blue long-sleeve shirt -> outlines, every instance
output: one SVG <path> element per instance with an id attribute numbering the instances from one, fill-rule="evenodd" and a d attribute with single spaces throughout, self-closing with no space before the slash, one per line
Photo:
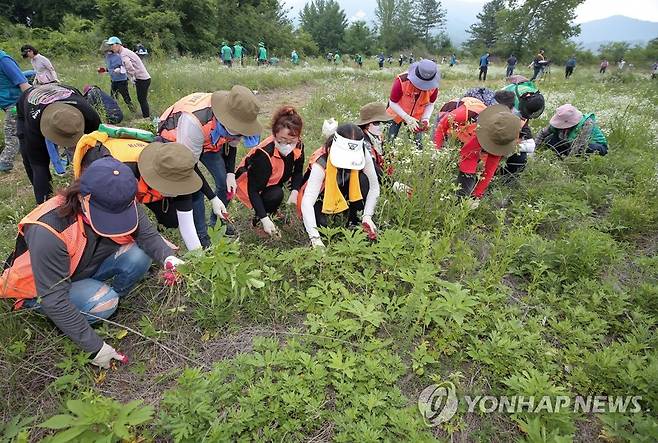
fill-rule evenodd
<path id="1" fill-rule="evenodd" d="M 489 55 L 482 55 L 480 59 L 480 67 L 487 67 L 489 63 Z"/>
<path id="2" fill-rule="evenodd" d="M 0 109 L 6 109 L 14 106 L 21 94 L 20 85 L 28 81 L 14 59 L 9 56 L 5 52 L 0 50 Z"/>
<path id="3" fill-rule="evenodd" d="M 107 53 L 106 56 L 106 65 L 112 81 L 115 82 L 128 80 L 128 76 L 126 71 L 123 66 L 123 62 L 121 56 L 115 53 Z M 116 67 L 122 69 L 123 72 L 115 72 Z"/>

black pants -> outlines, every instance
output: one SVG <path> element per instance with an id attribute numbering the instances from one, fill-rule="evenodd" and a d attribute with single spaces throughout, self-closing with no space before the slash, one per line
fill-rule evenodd
<path id="1" fill-rule="evenodd" d="M 607 67 L 601 67 L 599 72 L 600 74 L 604 74 L 606 71 Z"/>
<path id="2" fill-rule="evenodd" d="M 516 153 L 507 158 L 505 166 L 499 170 L 498 175 L 505 176 L 522 172 L 525 168 L 527 163 L 527 153 L 523 152 L 519 152 L 521 153 Z"/>
<path id="3" fill-rule="evenodd" d="M 39 149 L 28 149 L 27 145 L 23 139 L 19 138 L 20 151 L 24 167 L 29 180 L 32 185 L 37 205 L 44 202 L 53 194 L 52 181 L 52 177 L 50 171 L 50 160 L 44 143 L 43 152 Z"/>
<path id="4" fill-rule="evenodd" d="M 367 177 L 363 172 L 359 172 L 359 179 L 361 192 L 363 199 L 355 202 L 348 202 L 347 219 L 347 226 L 359 224 L 358 212 L 363 210 L 365 201 L 369 191 L 369 181 Z M 328 226 L 328 216 L 322 212 L 322 208 L 323 202 L 321 197 L 314 205 L 314 209 L 317 227 L 324 227 Z M 348 195 L 348 186 L 340 189 L 343 195 Z"/>
<path id="5" fill-rule="evenodd" d="M 283 187 L 275 185 L 266 188 L 262 191 L 261 196 L 265 210 L 267 214 L 275 214 L 280 207 L 284 197 Z"/>
<path id="6" fill-rule="evenodd" d="M 114 99 L 118 98 L 119 93 L 130 110 L 134 112 L 135 109 L 130 96 L 128 86 L 128 79 L 123 81 L 113 81 L 111 84 L 111 94 Z"/>
<path id="7" fill-rule="evenodd" d="M 567 79 L 572 75 L 574 71 L 574 67 L 568 66 L 566 66 L 565 69 L 565 78 Z"/>
<path id="8" fill-rule="evenodd" d="M 539 75 L 542 70 L 542 67 L 540 66 L 535 66 L 534 68 L 534 72 L 533 77 L 529 80 L 531 81 L 535 80 Z"/>
<path id="9" fill-rule="evenodd" d="M 483 80 L 486 81 L 486 80 L 488 68 L 489 67 L 483 66 L 480 67 L 479 76 L 479 80 Z"/>
<path id="10" fill-rule="evenodd" d="M 159 201 L 145 204 L 154 214 L 158 223 L 159 224 L 167 228 L 178 228 L 178 219 L 177 212 L 174 206 L 173 200 L 169 198 L 165 198 Z"/>
<path id="11" fill-rule="evenodd" d="M 150 118 L 150 112 L 149 105 L 147 100 L 148 92 L 149 86 L 150 88 L 151 79 L 141 80 L 137 79 L 135 82 L 137 97 L 142 113 L 143 118 Z"/>
<path id="12" fill-rule="evenodd" d="M 512 66 L 508 65 L 507 68 L 506 73 L 506 77 L 508 77 L 512 76 L 515 68 L 515 66 Z"/>

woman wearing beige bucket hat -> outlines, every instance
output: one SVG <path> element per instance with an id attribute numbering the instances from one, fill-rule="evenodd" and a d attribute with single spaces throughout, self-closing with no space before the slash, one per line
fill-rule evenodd
<path id="1" fill-rule="evenodd" d="M 607 139 L 597 124 L 594 113 L 584 114 L 571 104 L 565 104 L 557 108 L 556 112 L 550 120 L 549 125 L 538 133 L 535 139 L 536 146 L 545 144 L 554 150 L 560 157 L 572 154 L 595 153 L 602 155 L 606 155 L 608 151 Z"/>
<path id="2" fill-rule="evenodd" d="M 498 104 L 487 108 L 479 114 L 475 135 L 462 146 L 460 153 L 459 171 L 457 181 L 459 188 L 456 194 L 460 197 L 466 197 L 471 196 L 480 199 L 488 187 L 502 158 L 511 155 L 516 149 L 521 121 L 507 106 Z M 480 162 L 484 162 L 484 172 L 479 180 L 477 170 Z"/>
<path id="3" fill-rule="evenodd" d="M 43 203 L 52 193 L 52 177 L 50 171 L 50 158 L 46 144 L 47 140 L 61 147 L 74 148 L 83 134 L 97 130 L 101 122 L 100 118 L 97 112 L 75 88 L 59 84 L 49 84 L 30 88 L 21 95 L 17 104 L 17 134 L 19 139 L 21 153 L 26 172 L 33 187 L 36 203 Z"/>
<path id="4" fill-rule="evenodd" d="M 360 118 L 355 124 L 361 128 L 365 135 L 364 142 L 373 159 L 377 175 L 381 180 L 383 173 L 385 161 L 384 158 L 384 146 L 383 129 L 384 123 L 388 123 L 393 119 L 386 111 L 386 106 L 378 102 L 373 102 L 365 105 L 360 109 Z"/>
<path id="5" fill-rule="evenodd" d="M 219 91 L 212 93 L 194 93 L 182 98 L 166 110 L 160 118 L 158 133 L 164 140 L 180 143 L 188 147 L 208 170 L 215 181 L 216 194 L 224 205 L 228 204 L 236 190 L 235 168 L 237 147 L 241 140 L 247 148 L 258 146 L 262 126 L 257 120 L 260 107 L 254 93 L 243 86 L 236 85 L 229 91 Z M 195 222 L 203 244 L 209 243 L 205 218 L 205 208 L 202 196 L 196 195 L 194 204 Z M 209 224 L 213 227 L 218 218 L 212 213 Z M 224 221 L 227 227 L 227 234 L 231 235 L 234 231 L 230 224 Z"/>
<path id="6" fill-rule="evenodd" d="M 213 208 L 221 217 L 225 208 L 206 181 L 197 165 L 197 160 L 188 148 L 178 143 L 162 143 L 156 142 L 148 144 L 142 141 L 133 139 L 114 139 L 99 131 L 83 136 L 78 144 L 73 160 L 74 174 L 77 178 L 90 164 L 101 158 L 111 156 L 128 166 L 138 180 L 137 201 L 145 205 L 153 212 L 159 224 L 167 228 L 177 228 L 188 250 L 200 249 L 202 245 L 195 227 L 193 209 L 194 195 L 199 191 L 209 199 Z"/>

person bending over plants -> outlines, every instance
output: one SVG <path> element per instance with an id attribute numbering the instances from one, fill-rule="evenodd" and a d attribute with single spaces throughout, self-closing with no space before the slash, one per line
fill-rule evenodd
<path id="1" fill-rule="evenodd" d="M 606 155 L 608 151 L 608 145 L 607 140 L 596 121 L 594 113 L 584 114 L 571 104 L 564 104 L 558 108 L 546 127 L 539 132 L 535 140 L 537 146 L 544 144 L 550 147 L 561 157 L 569 155 L 577 155 L 595 153 L 602 155 Z"/>
<path id="2" fill-rule="evenodd" d="M 101 319 L 107 319 L 117 308 L 120 297 L 126 294 L 147 272 L 153 260 L 172 270 L 183 262 L 174 255 L 174 251 L 151 224 L 148 218 L 136 203 L 137 181 L 128 167 L 117 160 L 109 157 L 94 162 L 77 181 L 54 197 L 37 207 L 19 222 L 16 246 L 0 279 L 0 297 L 16 299 L 16 308 L 31 308 L 47 316 L 65 334 L 85 351 L 91 354 L 91 363 L 108 369 L 112 359 L 126 362 L 127 358 L 102 340 L 89 324 Z"/>
<path id="3" fill-rule="evenodd" d="M 511 112 L 506 105 L 497 104 L 487 108 L 480 113 L 475 135 L 462 146 L 460 153 L 459 171 L 457 181 L 459 188 L 457 192 L 457 197 L 467 197 L 471 196 L 480 199 L 488 187 L 502 158 L 511 154 L 516 148 L 518 136 L 521 125 L 521 120 Z M 484 172 L 480 179 L 477 171 L 480 163 L 484 164 Z"/>
<path id="4" fill-rule="evenodd" d="M 384 124 L 389 122 L 393 119 L 386 111 L 386 106 L 380 103 L 373 102 L 365 105 L 360 109 L 360 117 L 356 124 L 360 127 L 364 134 L 364 144 L 373 159 L 378 178 L 381 180 L 385 166 L 383 128 Z"/>
<path id="5" fill-rule="evenodd" d="M 137 201 L 148 207 L 154 214 L 159 224 L 167 228 L 178 228 L 181 236 L 188 250 L 200 249 L 202 245 L 195 227 L 193 209 L 194 196 L 199 190 L 210 200 L 212 208 L 220 218 L 226 217 L 224 205 L 214 193 L 198 167 L 197 160 L 188 148 L 178 143 L 149 143 L 133 138 L 115 138 L 102 131 L 96 131 L 82 137 L 76 148 L 73 160 L 74 177 L 78 178 L 84 169 L 98 159 L 110 156 L 115 158 L 128 166 L 138 181 Z"/>
<path id="6" fill-rule="evenodd" d="M 327 139 L 323 146 L 314 152 L 310 159 L 305 177 L 306 181 L 302 187 L 298 199 L 298 210 L 302 218 L 312 246 L 320 247 L 324 246 L 317 228 L 319 226 L 327 226 L 327 215 L 347 212 L 347 226 L 358 226 L 358 212 L 363 209 L 362 226 L 372 240 L 376 235 L 376 227 L 372 219 L 380 192 L 380 187 L 372 156 L 366 152 L 363 131 L 356 125 L 348 123 L 338 126 L 334 134 Z"/>
<path id="7" fill-rule="evenodd" d="M 249 151 L 236 170 L 237 184 L 236 196 L 247 207 L 254 210 L 255 214 L 253 221 L 254 227 L 260 222 L 265 232 L 271 236 L 279 235 L 279 231 L 269 216 L 276 213 L 284 198 L 284 185 L 289 185 L 291 192 L 286 204 L 297 206 L 298 191 L 303 183 L 304 165 L 304 145 L 301 139 L 303 124 L 302 118 L 293 107 L 282 107 L 275 112 L 271 124 L 271 135 L 261 142 L 256 148 Z"/>
<path id="8" fill-rule="evenodd" d="M 228 205 L 236 189 L 235 167 L 237 147 L 241 140 L 248 149 L 259 144 L 262 127 L 257 118 L 260 108 L 253 92 L 243 86 L 236 85 L 229 91 L 217 91 L 213 93 L 193 93 L 178 100 L 161 115 L 158 130 L 159 135 L 166 141 L 177 142 L 187 146 L 208 170 L 212 176 L 215 183 L 215 192 L 224 206 Z M 205 217 L 205 207 L 202 195 L 196 194 L 194 203 L 195 223 L 202 245 L 206 246 L 210 244 Z M 234 227 L 225 219 L 226 235 L 234 235 Z M 217 223 L 217 211 L 213 211 L 210 218 L 210 227 Z"/>
<path id="9" fill-rule="evenodd" d="M 436 124 L 434 134 L 434 143 L 437 150 L 442 149 L 444 142 L 453 134 L 461 143 L 465 143 L 474 135 L 478 116 L 487 106 L 481 100 L 471 97 L 462 97 L 464 98 L 451 100 L 442 106 L 439 119 Z"/>

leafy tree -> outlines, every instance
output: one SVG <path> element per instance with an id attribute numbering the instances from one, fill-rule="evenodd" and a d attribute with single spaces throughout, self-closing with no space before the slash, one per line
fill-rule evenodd
<path id="1" fill-rule="evenodd" d="M 477 54 L 486 50 L 493 50 L 497 42 L 501 31 L 499 24 L 499 13 L 505 9 L 504 0 L 492 0 L 484 5 L 482 10 L 476 17 L 478 21 L 470 26 L 470 29 L 466 31 L 471 34 L 471 38 L 467 41 L 466 46 L 472 53 Z"/>
<path id="2" fill-rule="evenodd" d="M 27 25 L 31 27 L 47 27 L 57 29 L 62 22 L 65 14 L 73 15 L 88 19 L 95 19 L 99 17 L 99 13 L 96 0 L 0 0 L 0 8 L 3 16 L 8 18 L 15 23 L 19 23 Z"/>
<path id="3" fill-rule="evenodd" d="M 347 19 L 345 13 L 336 0 L 314 0 L 306 4 L 300 13 L 301 29 L 309 33 L 313 38 L 322 52 L 338 49 L 343 47 L 343 41 L 347 24 Z"/>
<path id="4" fill-rule="evenodd" d="M 441 0 L 416 0 L 413 6 L 413 14 L 411 21 L 416 31 L 425 41 L 429 41 L 433 29 L 440 29 L 444 27 L 446 18 L 446 10 L 442 8 Z"/>
<path id="5" fill-rule="evenodd" d="M 370 54 L 373 52 L 374 42 L 375 41 L 373 33 L 367 25 L 365 21 L 357 21 L 350 24 L 345 34 L 345 50 L 352 54 L 360 53 L 362 54 Z"/>
<path id="6" fill-rule="evenodd" d="M 626 42 L 612 42 L 600 46 L 599 50 L 599 54 L 601 58 L 605 58 L 612 62 L 618 61 L 625 56 L 625 55 L 630 49 L 630 44 Z"/>
<path id="7" fill-rule="evenodd" d="M 396 28 L 396 0 L 377 0 L 377 6 L 375 11 L 379 32 L 380 43 L 383 48 L 390 50 L 398 49 L 397 44 L 397 35 L 398 31 Z"/>

